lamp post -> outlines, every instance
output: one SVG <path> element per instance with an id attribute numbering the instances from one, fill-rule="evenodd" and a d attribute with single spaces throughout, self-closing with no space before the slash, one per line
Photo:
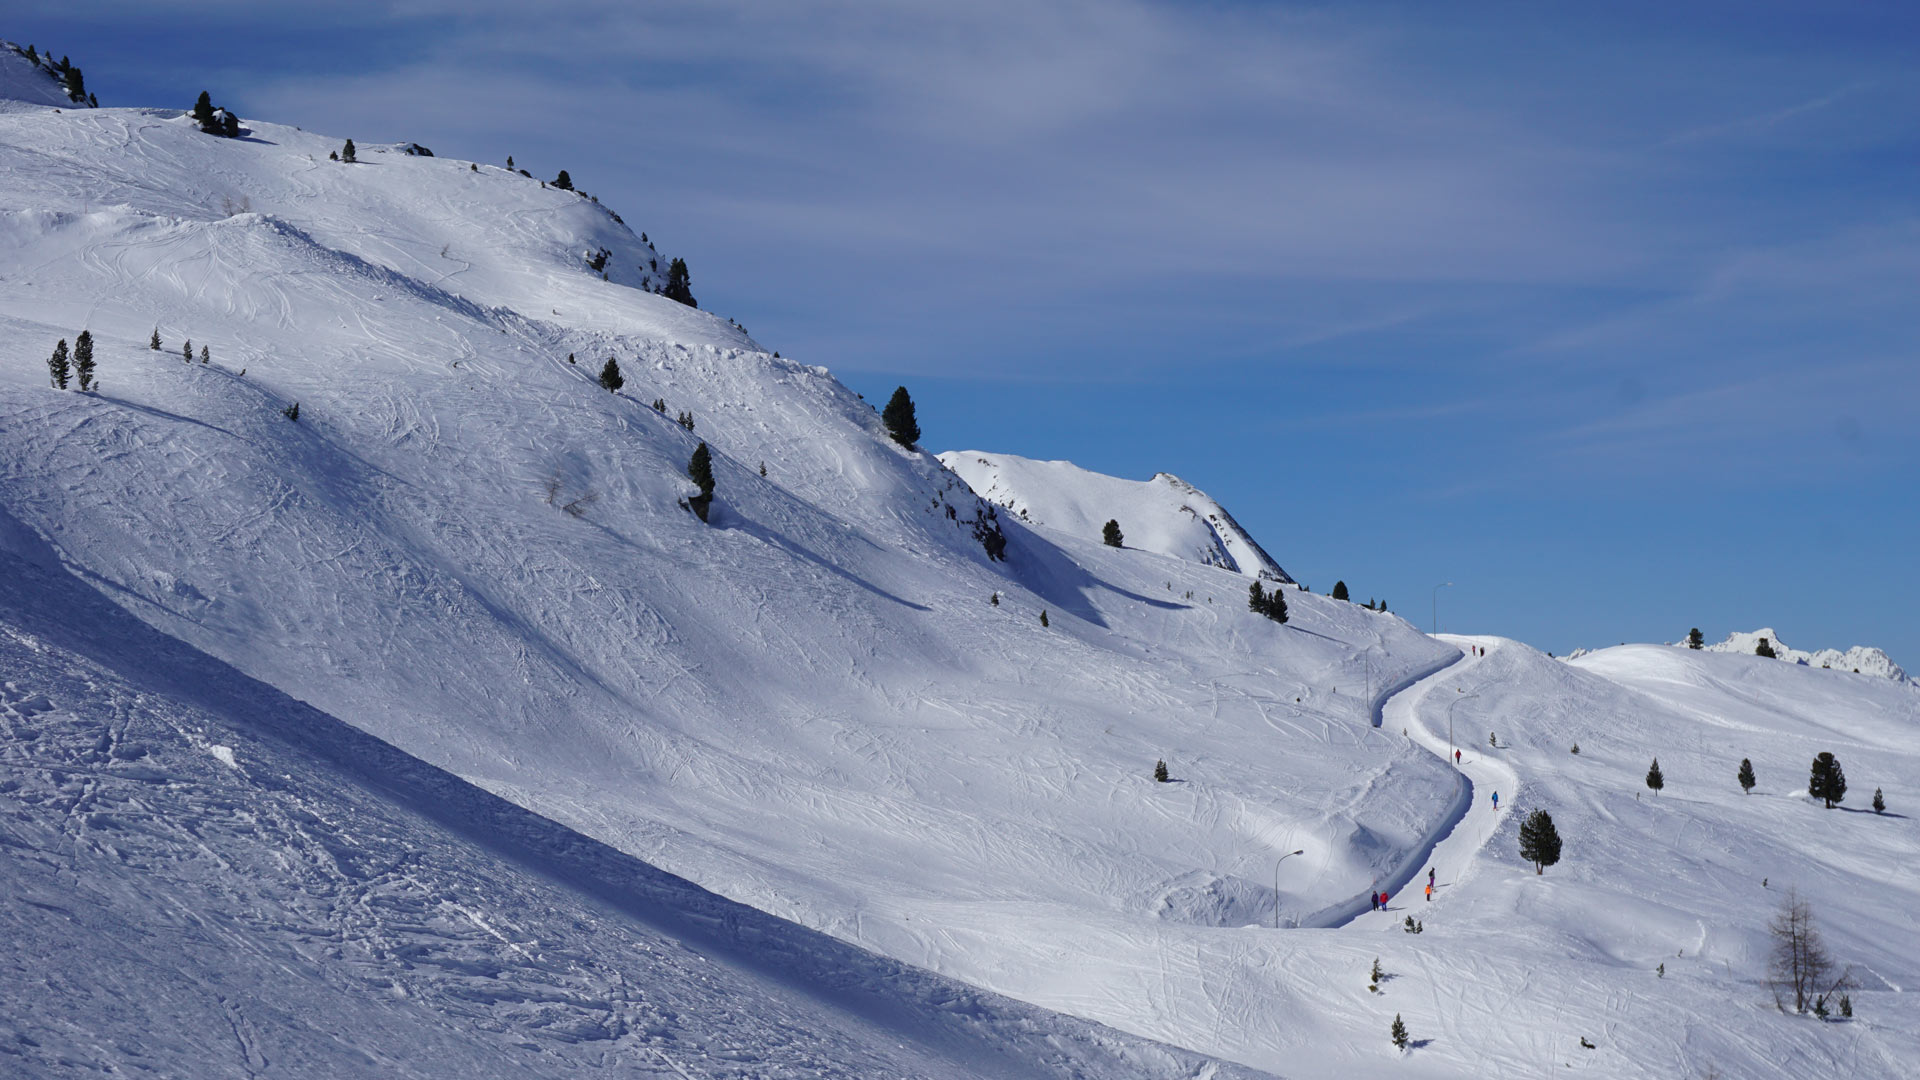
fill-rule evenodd
<path id="1" fill-rule="evenodd" d="M 1447 713 L 1448 717 L 1448 727 L 1449 757 L 1451 757 L 1454 750 L 1453 726 L 1453 708 L 1463 701 L 1477 697 L 1477 692 L 1458 696 L 1450 702 Z"/>
<path id="2" fill-rule="evenodd" d="M 1437 593 L 1439 588 L 1446 587 L 1452 587 L 1454 583 L 1450 582 L 1446 582 L 1435 586 L 1432 591 L 1433 621 L 1433 632 L 1436 636 L 1438 632 L 1437 625 Z"/>
<path id="3" fill-rule="evenodd" d="M 1279 880 L 1280 866 L 1288 856 L 1303 854 L 1303 848 L 1282 855 L 1276 864 L 1275 881 L 1276 906 L 1275 929 L 1280 929 L 1280 913 Z"/>

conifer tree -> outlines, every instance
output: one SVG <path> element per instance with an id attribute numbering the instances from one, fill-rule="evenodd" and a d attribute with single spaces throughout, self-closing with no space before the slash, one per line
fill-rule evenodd
<path id="1" fill-rule="evenodd" d="M 905 387 L 900 385 L 894 392 L 882 413 L 882 419 L 891 437 L 900 445 L 912 450 L 921 438 L 922 433 L 917 423 L 915 406 Z"/>
<path id="2" fill-rule="evenodd" d="M 1410 1042 L 1408 1031 L 1400 1015 L 1397 1012 L 1390 1029 L 1391 1039 L 1396 1048 L 1404 1051 Z"/>
<path id="3" fill-rule="evenodd" d="M 208 346 L 203 345 L 200 351 L 200 364 L 208 364 L 210 360 L 210 350 Z"/>
<path id="4" fill-rule="evenodd" d="M 1703 635 L 1698 627 L 1691 629 L 1686 639 L 1686 644 L 1689 649 L 1694 650 L 1702 650 L 1704 643 Z"/>
<path id="5" fill-rule="evenodd" d="M 1103 527 L 1102 538 L 1105 545 L 1117 548 L 1123 547 L 1123 534 L 1116 519 L 1110 519 Z"/>
<path id="6" fill-rule="evenodd" d="M 211 102 L 209 92 L 202 90 L 191 112 L 191 117 L 200 127 L 203 131 L 208 130 L 214 119 L 214 108 Z"/>
<path id="7" fill-rule="evenodd" d="M 150 338 L 149 345 L 150 350 L 158 351 L 162 346 L 162 342 L 156 326 L 154 329 Z"/>
<path id="8" fill-rule="evenodd" d="M 1251 583 L 1249 590 L 1248 609 L 1253 612 L 1265 614 L 1267 605 L 1265 591 L 1260 581 L 1256 580 Z"/>
<path id="9" fill-rule="evenodd" d="M 553 186 L 560 189 L 569 191 L 573 190 L 573 185 L 567 170 L 561 169 L 553 182 Z"/>
<path id="10" fill-rule="evenodd" d="M 193 349 L 190 337 L 183 343 L 183 360 L 187 363 L 192 363 L 193 359 Z"/>
<path id="11" fill-rule="evenodd" d="M 1542 873 L 1545 866 L 1557 864 L 1561 851 L 1561 841 L 1550 815 L 1544 810 L 1534 810 L 1524 819 L 1519 832 L 1519 849 L 1522 857 L 1534 863 L 1537 875 Z"/>
<path id="12" fill-rule="evenodd" d="M 624 384 L 624 379 L 616 359 L 610 356 L 603 367 L 598 377 L 599 384 L 611 392 L 617 392 Z"/>
<path id="13" fill-rule="evenodd" d="M 1825 807 L 1830 809 L 1843 800 L 1847 785 L 1841 765 L 1832 753 L 1823 751 L 1816 756 L 1811 768 L 1809 786 L 1809 794 L 1824 801 Z"/>
<path id="14" fill-rule="evenodd" d="M 1777 658 L 1776 652 L 1768 639 L 1763 637 L 1758 640 L 1755 650 L 1755 655 L 1767 658 Z"/>
<path id="15" fill-rule="evenodd" d="M 1379 983 L 1384 975 L 1378 958 L 1376 957 L 1373 962 L 1370 974 L 1370 990 L 1377 992 Z"/>
<path id="16" fill-rule="evenodd" d="M 63 390 L 67 389 L 70 373 L 69 348 L 66 339 L 62 338 L 58 342 L 48 361 L 51 382 L 54 388 Z"/>
<path id="17" fill-rule="evenodd" d="M 1871 804 L 1872 808 L 1876 814 L 1884 814 L 1885 808 L 1885 803 L 1881 789 L 1876 788 L 1874 794 Z"/>
<path id="18" fill-rule="evenodd" d="M 1169 782 L 1170 778 L 1167 766 L 1164 760 L 1157 760 L 1153 772 L 1153 777 L 1156 782 L 1164 783 Z"/>
<path id="19" fill-rule="evenodd" d="M 1281 588 L 1275 588 L 1268 596 L 1268 606 L 1267 615 L 1276 622 L 1284 624 L 1288 621 L 1288 607 Z"/>
<path id="20" fill-rule="evenodd" d="M 652 405 L 655 411 L 662 414 L 666 411 L 666 404 L 663 398 L 656 398 Z"/>
<path id="21" fill-rule="evenodd" d="M 996 607 L 1000 605 L 1000 600 L 997 591 L 994 591 L 990 598 L 990 605 Z"/>
<path id="22" fill-rule="evenodd" d="M 90 331 L 82 330 L 76 339 L 73 351 L 73 362 L 79 390 L 84 393 L 92 389 L 95 365 L 93 357 L 93 339 Z"/>
<path id="23" fill-rule="evenodd" d="M 1050 627 L 1050 622 L 1048 613 L 1044 608 L 1039 617 L 1040 624 L 1044 627 Z"/>
<path id="24" fill-rule="evenodd" d="M 1756 783 L 1756 777 L 1750 759 L 1743 758 L 1738 771 L 1737 779 L 1744 792 L 1749 794 Z"/>
<path id="25" fill-rule="evenodd" d="M 688 474 L 698 487 L 700 493 L 689 501 L 690 506 L 703 523 L 707 521 L 715 487 L 715 480 L 712 468 L 710 451 L 706 443 L 701 442 L 691 456 L 687 469 Z"/>
<path id="26" fill-rule="evenodd" d="M 1348 588 L 1343 580 L 1338 580 L 1332 590 L 1330 598 L 1341 601 L 1350 601 L 1350 596 Z"/>
<path id="27" fill-rule="evenodd" d="M 667 283 L 662 291 L 661 295 L 690 307 L 699 307 L 690 289 L 690 274 L 683 258 L 674 258 L 670 264 Z"/>
<path id="28" fill-rule="evenodd" d="M 1656 757 L 1653 761 L 1646 778 L 1646 785 L 1658 795 L 1664 784 L 1664 778 Z"/>
<path id="29" fill-rule="evenodd" d="M 356 150 L 353 140 L 348 138 L 340 152 L 343 163 L 357 163 Z"/>
<path id="30" fill-rule="evenodd" d="M 282 410 L 282 414 L 291 421 L 298 422 L 300 411 L 299 402 L 295 402 Z"/>

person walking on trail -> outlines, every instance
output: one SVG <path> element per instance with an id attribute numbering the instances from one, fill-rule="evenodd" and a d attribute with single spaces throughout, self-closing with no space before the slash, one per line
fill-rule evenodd
<path id="1" fill-rule="evenodd" d="M 1429 868 L 1429 882 L 1428 884 L 1430 888 L 1435 884 L 1436 874 L 1435 868 Z"/>
<path id="2" fill-rule="evenodd" d="M 1458 766 L 1461 761 L 1461 751 L 1458 749 L 1456 749 L 1455 754 L 1456 765 Z"/>
<path id="3" fill-rule="evenodd" d="M 1434 886 L 1430 881 L 1425 888 L 1425 898 L 1427 902 L 1431 902 Z"/>
<path id="4" fill-rule="evenodd" d="M 1370 891 L 1370 900 L 1371 910 L 1377 912 L 1380 908 L 1380 898 L 1378 893 Z"/>
<path id="5" fill-rule="evenodd" d="M 1381 910 L 1387 910 L 1388 902 L 1390 897 L 1388 892 L 1382 891 L 1380 895 Z"/>
<path id="6" fill-rule="evenodd" d="M 1494 791 L 1491 796 L 1493 808 L 1497 813 L 1499 796 L 1497 791 Z"/>

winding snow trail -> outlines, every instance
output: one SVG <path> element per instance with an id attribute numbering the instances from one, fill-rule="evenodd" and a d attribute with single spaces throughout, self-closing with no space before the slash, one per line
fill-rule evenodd
<path id="1" fill-rule="evenodd" d="M 1475 695 L 1464 690 L 1462 677 L 1487 657 L 1474 655 L 1473 646 L 1484 647 L 1490 654 L 1502 646 L 1503 639 L 1444 635 L 1442 639 L 1462 647 L 1462 656 L 1391 695 L 1381 704 L 1378 725 L 1388 731 L 1399 726 L 1413 741 L 1451 763 L 1458 749 L 1460 790 L 1446 813 L 1429 833 L 1423 856 L 1405 861 L 1388 880 L 1372 888 L 1386 891 L 1390 898 L 1387 910 L 1359 909 L 1360 897 L 1302 920 L 1301 926 L 1334 928 L 1354 924 L 1364 918 L 1373 923 L 1398 923 L 1442 900 L 1449 889 L 1463 883 L 1472 871 L 1474 855 L 1491 840 L 1503 822 L 1511 801 L 1494 810 L 1491 795 L 1499 791 L 1509 800 L 1518 793 L 1518 776 L 1508 764 L 1473 743 L 1470 731 L 1450 731 L 1445 714 L 1459 700 L 1469 700 Z M 1424 900 L 1424 870 L 1435 870 L 1433 901 Z"/>

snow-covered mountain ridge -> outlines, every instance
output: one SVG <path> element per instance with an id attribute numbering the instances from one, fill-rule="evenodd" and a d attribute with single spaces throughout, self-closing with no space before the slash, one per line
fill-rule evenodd
<path id="1" fill-rule="evenodd" d="M 1160 472 L 1147 481 L 1131 481 L 1096 473 L 1064 461 L 1038 461 L 1012 455 L 974 451 L 949 451 L 938 455 L 941 462 L 965 479 L 977 494 L 1019 516 L 1022 521 L 1086 538 L 1099 538 L 1106 520 L 1118 520 L 1127 546 L 1224 569 L 1258 580 L 1292 584 L 1293 580 L 1220 504 L 1194 486 L 1170 474 Z"/>
<path id="2" fill-rule="evenodd" d="M 1776 631 L 1764 627 L 1750 632 L 1733 632 L 1724 641 L 1703 646 L 1706 651 L 1754 654 L 1761 639 L 1767 640 L 1777 659 L 1801 665 L 1875 676 L 1901 682 L 1910 681 L 1907 673 L 1882 650 L 1867 646 L 1855 646 L 1843 651 L 1829 648 L 1809 652 L 1789 647 L 1780 641 Z"/>
<path id="3" fill-rule="evenodd" d="M 646 1075 L 995 1075 L 979 1051 L 1006 1046 L 1006 1075 L 1207 1076 L 1217 1066 L 1062 1020 L 957 990 L 951 980 L 1288 1076 L 1533 1076 L 1556 1063 L 1607 1076 L 1798 1075 L 1814 1060 L 1858 1076 L 1890 1076 L 1920 1053 L 1920 1021 L 1903 993 L 1920 972 L 1905 914 L 1918 899 L 1913 687 L 1741 656 L 1630 646 L 1562 664 L 1501 638 L 1433 640 L 1394 616 L 1294 591 L 1286 626 L 1246 610 L 1247 571 L 1139 549 L 1156 526 L 1127 523 L 1128 549 L 1103 546 L 1091 502 L 1087 530 L 1029 526 L 975 495 L 952 469 L 891 443 L 873 411 L 821 368 L 771 355 L 729 322 L 645 291 L 650 246 L 591 200 L 504 169 L 362 145 L 356 165 L 328 160 L 344 141 L 250 119 L 241 139 L 205 136 L 177 110 L 0 110 L 0 499 L 11 650 L 0 858 L 40 903 L 63 873 L 145 920 L 178 975 L 130 974 L 105 940 L 77 951 L 87 983 L 45 1010 L 14 1003 L 60 971 L 61 915 L 18 909 L 8 1017 L 39 1044 L 90 1048 L 133 1028 L 94 987 L 127 979 L 232 1040 L 184 1040 L 167 1061 L 205 1054 L 208 1075 L 272 1074 L 271 1061 L 361 1065 L 363 1048 L 460 1040 L 448 1070 L 553 1076 L 620 1065 Z M 774 929 L 718 902 L 662 901 L 680 925 L 717 918 L 713 937 L 655 927 L 561 874 L 537 883 L 459 826 L 470 795 L 436 818 L 369 775 L 261 744 L 335 719 L 645 866 L 837 939 L 860 971 L 906 964 L 901 1021 L 936 1030 L 984 1016 L 956 1045 L 891 1044 L 802 975 L 765 980 L 741 942 Z M 1845 960 L 1866 968 L 1857 1023 L 1831 1026 L 1772 1012 L 1755 981 L 1779 884 L 1812 896 Z M 352 1011 L 331 1029 L 255 1008 L 221 978 L 279 993 L 275 964 L 314 971 L 314 1015 Z M 1883 786 L 1892 814 L 1825 812 L 1798 792 L 1818 750 L 1847 762 L 1855 806 Z M 1537 878 L 1512 850 L 1514 806 L 1552 810 L 1568 842 L 1564 863 Z M 49 389 L 47 352 L 86 327 L 96 340 L 100 393 Z M 713 453 L 717 496 L 707 524 L 685 510 L 688 459 L 703 441 Z M 621 953 L 735 946 L 725 978 Z M 206 904 L 214 941 L 261 951 L 261 963 L 202 959 L 186 912 Z M 634 988 L 685 1019 L 654 1060 Z M 209 710 L 202 659 L 262 693 Z M 579 1033 L 511 1070 L 503 1053 L 551 1034 Z M 426 1002 L 417 1011 L 349 1000 L 369 987 Z M 191 829 L 227 830 L 187 875 Z M 1384 1038 L 1399 1013 L 1421 1044 L 1402 1057 Z M 77 591 L 20 591 L 36 566 Z M 146 647 L 81 646 L 103 625 Z M 1656 800 L 1640 779 L 1657 753 L 1669 779 Z M 1731 781 L 1742 756 L 1763 778 L 1751 796 Z M 619 394 L 594 379 L 608 356 L 626 373 Z M 1417 892 L 1430 852 L 1440 874 L 1432 902 Z M 979 531 L 998 525 L 1006 558 L 990 558 Z M 1375 886 L 1396 894 L 1387 914 L 1367 910 Z M 1394 977 L 1366 990 L 1373 957 Z"/>

